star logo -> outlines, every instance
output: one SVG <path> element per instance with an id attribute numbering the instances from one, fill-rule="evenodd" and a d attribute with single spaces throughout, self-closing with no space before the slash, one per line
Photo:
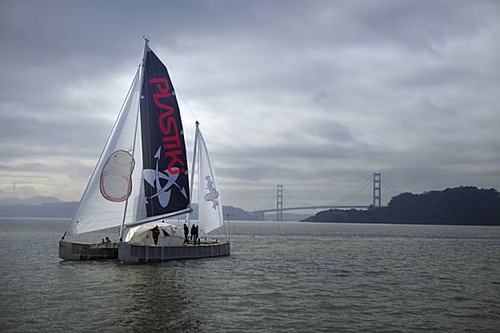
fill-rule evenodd
<path id="1" fill-rule="evenodd" d="M 163 208 L 167 207 L 170 200 L 171 195 L 171 191 L 173 187 L 177 187 L 182 194 L 187 198 L 187 194 L 185 188 L 181 188 L 176 182 L 179 174 L 172 175 L 167 172 L 163 172 L 158 170 L 158 166 L 161 155 L 161 146 L 153 157 L 156 159 L 156 169 L 143 169 L 143 177 L 146 182 L 155 189 L 156 193 L 146 199 L 148 200 L 156 197 Z"/>

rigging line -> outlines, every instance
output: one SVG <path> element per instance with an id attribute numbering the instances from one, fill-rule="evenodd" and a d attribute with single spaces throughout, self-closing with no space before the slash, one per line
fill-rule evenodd
<path id="1" fill-rule="evenodd" d="M 183 94 L 178 94 L 178 92 L 182 92 L 181 91 L 177 85 L 175 86 L 173 86 L 175 94 L 175 96 L 183 101 L 190 113 L 195 120 L 195 121 L 198 120 L 188 103 L 186 99 L 184 99 Z M 145 35 L 144 34 L 143 38 L 146 39 L 151 50 L 154 50 L 154 47 L 151 46 L 152 44 L 149 39 L 149 36 Z M 172 78 L 173 75 L 171 74 L 169 69 L 167 68 L 169 75 Z M 175 80 L 171 80 L 172 82 Z"/>
<path id="2" fill-rule="evenodd" d="M 197 119 L 197 118 L 193 111 L 189 105 L 186 99 L 184 99 L 183 94 L 176 94 L 176 96 L 178 96 L 183 102 L 186 106 L 192 116 L 196 121 Z"/>

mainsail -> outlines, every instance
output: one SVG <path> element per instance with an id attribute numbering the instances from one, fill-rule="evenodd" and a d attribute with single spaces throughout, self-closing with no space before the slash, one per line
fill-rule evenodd
<path id="1" fill-rule="evenodd" d="M 144 185 L 146 200 L 146 210 L 148 218 L 187 209 L 189 202 L 188 168 L 183 130 L 179 109 L 173 86 L 166 67 L 153 52 L 146 43 L 145 56 L 145 68 L 142 85 L 141 113 Z"/>

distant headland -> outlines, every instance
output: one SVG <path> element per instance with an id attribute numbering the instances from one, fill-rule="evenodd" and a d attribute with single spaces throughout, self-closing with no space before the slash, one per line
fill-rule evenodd
<path id="1" fill-rule="evenodd" d="M 367 210 L 344 210 L 332 209 L 320 212 L 304 220 L 306 222 L 334 222 L 381 223 L 418 224 L 483 225 L 500 225 L 500 198 L 497 189 L 481 189 L 471 186 L 461 186 L 463 187 L 450 188 L 440 191 L 425 192 L 421 194 L 403 193 L 392 198 L 386 207 L 373 207 Z"/>
<path id="2" fill-rule="evenodd" d="M 12 217 L 27 218 L 71 218 L 73 215 L 78 205 L 78 202 L 64 202 L 54 197 L 40 196 L 22 199 L 12 198 L 0 199 L 0 218 Z M 255 216 L 238 207 L 224 206 L 225 217 L 234 220 L 255 220 Z M 192 204 L 193 212 L 191 216 L 192 219 L 198 219 L 198 204 Z"/>

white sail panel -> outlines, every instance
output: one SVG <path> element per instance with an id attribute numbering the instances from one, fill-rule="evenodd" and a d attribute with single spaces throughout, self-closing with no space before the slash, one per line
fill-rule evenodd
<path id="1" fill-rule="evenodd" d="M 206 145 L 200 130 L 197 128 L 196 136 L 198 151 L 198 212 L 199 236 L 202 236 L 223 225 L 223 216 L 221 196 L 217 183 L 215 173 L 211 163 Z"/>
<path id="2" fill-rule="evenodd" d="M 121 111 L 80 202 L 78 207 L 66 233 L 67 235 L 78 234 L 99 230 L 121 225 L 123 220 L 125 207 L 128 199 L 127 211 L 134 213 L 141 204 L 136 201 L 143 196 L 139 195 L 142 190 L 141 182 L 142 154 L 140 143 L 136 134 L 139 112 L 140 92 L 141 86 L 139 78 L 140 74 L 138 70 Z M 126 221 L 145 217 L 145 211 L 144 216 L 140 216 L 136 213 L 127 215 Z M 138 144 L 135 147 L 135 140 Z"/>

